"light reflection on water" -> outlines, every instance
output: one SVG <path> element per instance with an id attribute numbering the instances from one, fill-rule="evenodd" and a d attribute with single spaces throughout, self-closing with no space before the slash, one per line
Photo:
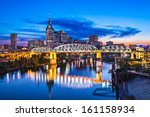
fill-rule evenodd
<path id="1" fill-rule="evenodd" d="M 1 75 L 0 86 L 0 92 L 2 95 L 0 99 L 114 99 L 114 97 L 102 96 L 95 96 L 93 95 L 93 91 L 98 88 L 102 88 L 111 90 L 110 84 L 111 80 L 111 76 L 107 73 L 111 68 L 111 64 L 105 63 L 104 62 L 102 67 L 96 67 L 96 61 L 91 59 L 89 60 L 85 59 L 87 60 L 76 60 L 69 63 L 70 62 L 61 61 L 63 62 L 59 65 L 50 65 L 52 66 L 47 65 L 43 67 L 34 69 L 29 69 L 25 71 L 23 71 L 19 70 L 7 73 L 8 74 Z"/>

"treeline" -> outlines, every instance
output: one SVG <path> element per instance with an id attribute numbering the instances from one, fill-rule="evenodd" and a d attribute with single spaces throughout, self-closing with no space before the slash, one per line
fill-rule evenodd
<path id="1" fill-rule="evenodd" d="M 0 62 L 0 73 L 2 73 L 9 72 L 9 71 L 21 68 L 22 69 L 31 68 L 37 66 L 44 65 L 45 64 L 49 64 L 49 59 L 42 58 L 40 55 L 34 55 L 30 58 L 22 58 L 14 60 L 11 60 L 7 62 Z"/>

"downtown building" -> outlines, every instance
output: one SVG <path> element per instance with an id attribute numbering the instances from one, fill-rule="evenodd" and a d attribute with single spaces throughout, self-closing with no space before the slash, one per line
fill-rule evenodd
<path id="1" fill-rule="evenodd" d="M 43 47 L 44 45 L 44 41 L 40 40 L 31 40 L 29 41 L 28 42 L 28 49 L 30 50 L 34 48 Z"/>
<path id="2" fill-rule="evenodd" d="M 72 38 L 71 37 L 67 35 L 67 33 L 61 30 L 57 31 L 54 31 L 54 28 L 53 28 L 51 23 L 51 19 L 49 17 L 48 24 L 46 30 L 46 46 L 52 49 L 56 47 L 57 46 L 65 44 L 72 43 Z"/>
<path id="3" fill-rule="evenodd" d="M 56 39 L 57 45 L 61 45 L 65 44 L 72 43 L 72 38 L 71 37 L 67 35 L 67 33 L 61 30 L 60 29 L 57 33 L 56 31 Z"/>
<path id="4" fill-rule="evenodd" d="M 107 43 L 106 41 L 106 46 L 110 46 L 113 45 L 113 41 L 108 41 Z"/>
<path id="5" fill-rule="evenodd" d="M 98 35 L 92 35 L 90 36 L 89 37 L 89 43 L 92 44 L 96 42 L 98 42 Z"/>
<path id="6" fill-rule="evenodd" d="M 56 47 L 56 32 L 54 32 L 54 30 L 51 24 L 51 20 L 49 17 L 48 24 L 46 30 L 46 46 L 52 49 L 55 47 Z"/>
<path id="7" fill-rule="evenodd" d="M 11 49 L 12 51 L 16 51 L 17 49 L 17 34 L 16 33 L 12 33 L 10 36 L 11 42 Z"/>
<path id="8" fill-rule="evenodd" d="M 103 42 L 99 41 L 98 39 L 98 35 L 91 35 L 90 37 L 89 35 L 89 39 L 88 43 L 93 45 L 99 49 L 101 49 L 102 45 L 103 47 Z"/>

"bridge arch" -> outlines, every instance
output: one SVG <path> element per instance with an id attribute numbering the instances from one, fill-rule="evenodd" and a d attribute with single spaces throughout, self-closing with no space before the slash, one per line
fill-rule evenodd
<path id="1" fill-rule="evenodd" d="M 48 47 L 37 47 L 39 48 L 34 48 L 30 51 L 33 52 L 48 52 L 52 51 L 52 49 Z"/>
<path id="2" fill-rule="evenodd" d="M 64 44 L 66 45 L 61 45 L 54 48 L 53 51 L 60 52 L 88 52 L 98 50 L 95 46 L 87 44 Z"/>
<path id="3" fill-rule="evenodd" d="M 126 46 L 112 45 L 110 46 L 103 46 L 101 49 L 102 52 L 106 52 L 110 53 L 108 52 L 115 53 L 123 53 L 121 52 L 127 53 L 131 53 L 132 52 L 130 48 Z"/>

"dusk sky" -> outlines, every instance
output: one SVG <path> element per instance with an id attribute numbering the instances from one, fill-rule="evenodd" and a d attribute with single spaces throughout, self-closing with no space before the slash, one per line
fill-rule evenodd
<path id="1" fill-rule="evenodd" d="M 53 27 L 55 31 L 62 30 L 66 31 L 68 35 L 72 36 L 74 39 L 87 40 L 89 36 L 95 34 L 99 36 L 99 40 L 104 42 L 112 40 L 116 43 L 135 44 L 150 44 L 150 0 L 1 0 L 0 3 L 0 44 L 10 44 L 10 33 L 18 33 L 18 45 L 26 45 L 28 40 L 38 39 L 45 40 L 45 33 L 48 17 L 51 17 Z"/>

